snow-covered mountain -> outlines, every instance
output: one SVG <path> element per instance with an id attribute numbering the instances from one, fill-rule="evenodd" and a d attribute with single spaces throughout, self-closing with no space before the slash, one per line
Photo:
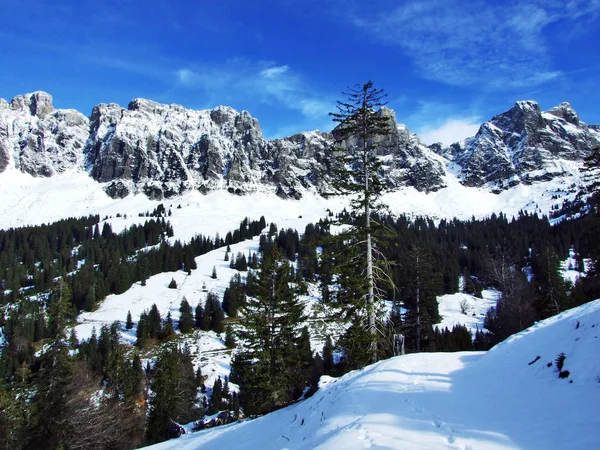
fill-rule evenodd
<path id="1" fill-rule="evenodd" d="M 283 198 L 300 198 L 303 192 L 328 190 L 330 175 L 328 164 L 332 135 L 316 131 L 300 133 L 286 138 L 269 141 L 262 134 L 258 121 L 246 111 L 238 112 L 224 105 L 210 110 L 190 110 L 178 105 L 166 105 L 143 99 L 133 99 L 126 109 L 114 104 L 101 104 L 94 107 L 89 119 L 73 110 L 54 110 L 51 96 L 43 91 L 14 98 L 10 104 L 2 99 L 0 103 L 0 172 L 12 167 L 35 176 L 51 176 L 72 169 L 88 172 L 93 179 L 104 184 L 105 191 L 113 198 L 122 198 L 131 193 L 143 192 L 150 198 L 159 199 L 176 195 L 188 190 L 209 191 L 222 188 L 237 194 L 263 190 L 273 191 Z M 434 191 L 444 186 L 444 168 L 440 159 L 403 126 L 399 126 L 392 110 L 383 110 L 392 122 L 393 133 L 386 138 L 385 149 L 380 155 L 385 162 L 382 177 L 389 186 L 413 186 L 422 191 Z"/>
<path id="2" fill-rule="evenodd" d="M 262 190 L 273 192 L 283 198 L 301 198 L 306 192 L 322 193 L 329 190 L 332 134 L 315 131 L 299 133 L 283 139 L 265 140 L 257 120 L 246 111 L 239 112 L 224 106 L 208 110 L 191 110 L 178 105 L 167 105 L 144 99 L 133 99 L 126 109 L 116 104 L 101 104 L 94 107 L 89 118 L 74 110 L 53 109 L 51 96 L 43 91 L 15 97 L 10 103 L 0 99 L 0 172 L 12 168 L 37 177 L 49 177 L 70 172 L 80 172 L 99 182 L 111 198 L 122 198 L 132 193 L 143 193 L 153 199 L 170 198 L 190 189 L 204 193 L 222 188 L 239 195 Z M 595 126 L 587 126 L 566 102 L 543 113 L 536 102 L 522 101 L 506 112 L 483 124 L 476 136 L 444 148 L 437 144 L 428 148 L 405 126 L 397 123 L 393 110 L 383 108 L 380 113 L 391 120 L 393 133 L 383 138 L 379 157 L 384 161 L 381 176 L 389 188 L 413 187 L 422 192 L 434 192 L 448 185 L 447 177 L 456 174 L 465 186 L 482 187 L 497 192 L 520 183 L 528 184 L 572 173 L 581 159 L 600 143 L 600 133 Z"/>
<path id="3" fill-rule="evenodd" d="M 542 180 L 547 180 L 573 172 L 573 162 L 581 161 L 592 150 L 600 145 L 600 134 L 597 127 L 585 124 L 568 103 L 563 103 L 542 113 L 538 104 L 532 101 L 518 101 L 509 111 L 493 117 L 490 121 L 483 123 L 475 136 L 442 149 L 440 145 L 431 146 L 437 152 L 458 165 L 461 182 L 467 186 L 487 187 L 496 192 L 509 188 L 520 183 L 529 184 Z"/>
<path id="4" fill-rule="evenodd" d="M 424 449 L 442 448 L 479 449 L 551 448 L 556 449 L 596 448 L 600 438 L 600 404 L 597 400 L 600 363 L 596 356 L 600 350 L 600 299 L 543 321 L 501 343 L 488 352 L 426 353 L 399 356 L 349 373 L 338 379 L 323 377 L 318 391 L 311 398 L 262 417 L 191 434 L 155 445 L 150 448 L 187 450 L 221 448 L 252 449 L 326 449 L 397 448 Z M 556 361 L 561 353 L 565 355 L 561 379 Z"/>

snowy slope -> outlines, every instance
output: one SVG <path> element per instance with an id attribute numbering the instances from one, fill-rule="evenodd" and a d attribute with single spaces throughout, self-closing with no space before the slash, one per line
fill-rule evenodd
<path id="1" fill-rule="evenodd" d="M 600 438 L 600 404 L 598 400 L 600 373 L 600 299 L 546 320 L 510 338 L 488 352 L 415 354 L 393 358 L 350 373 L 338 379 L 322 377 L 320 389 L 312 398 L 263 417 L 192 434 L 156 445 L 150 448 L 188 450 L 204 448 L 268 449 L 351 449 L 370 448 L 393 449 L 399 448 L 422 449 L 442 448 L 457 449 L 503 449 L 524 448 L 581 449 L 596 448 Z M 566 356 L 564 369 L 571 371 L 568 379 L 559 379 L 557 369 L 551 364 L 562 351 Z"/>
<path id="2" fill-rule="evenodd" d="M 161 201 L 151 200 L 143 195 L 130 195 L 122 199 L 114 200 L 104 192 L 102 184 L 98 184 L 86 175 L 75 171 L 47 178 L 36 178 L 10 168 L 0 174 L 0 229 L 46 223 L 69 217 L 75 217 L 99 213 L 101 217 L 127 213 L 130 218 L 153 208 L 160 203 L 173 206 L 182 205 L 178 218 L 171 220 L 180 239 L 187 239 L 197 233 L 212 234 L 233 228 L 246 216 L 255 217 L 262 215 L 275 221 L 280 217 L 288 218 L 302 216 L 313 221 L 326 216 L 325 210 L 340 211 L 348 201 L 341 198 L 325 199 L 319 195 L 307 193 L 301 200 L 283 200 L 272 192 L 257 192 L 242 196 L 230 194 L 223 190 L 217 190 L 205 195 L 192 191 L 171 199 Z M 571 184 L 581 185 L 580 177 L 573 175 L 531 185 L 520 185 L 496 195 L 484 189 L 466 187 L 449 175 L 445 180 L 447 187 L 431 193 L 420 192 L 413 188 L 400 188 L 383 196 L 382 200 L 394 214 L 426 215 L 435 218 L 478 218 L 501 212 L 511 216 L 522 210 L 547 214 L 554 205 L 560 205 L 563 200 L 573 198 Z"/>
<path id="3" fill-rule="evenodd" d="M 190 275 L 183 271 L 160 273 L 149 278 L 144 287 L 138 282 L 121 295 L 110 294 L 93 312 L 84 312 L 78 316 L 75 331 L 79 340 L 89 339 L 94 328 L 98 334 L 103 325 L 110 325 L 115 321 L 120 321 L 122 340 L 131 344 L 135 343 L 137 325 L 141 312 L 149 310 L 155 303 L 163 319 L 170 313 L 176 325 L 180 317 L 179 307 L 184 296 L 194 310 L 197 304 L 204 305 L 209 292 L 215 292 L 221 300 L 225 290 L 234 274 L 240 273 L 244 278 L 248 272 L 239 272 L 229 267 L 229 262 L 223 260 L 227 249 L 223 247 L 212 251 L 196 258 L 197 269 L 192 271 Z M 195 367 L 201 367 L 203 375 L 207 377 L 205 385 L 211 387 L 217 377 L 229 376 L 231 357 L 231 351 L 227 350 L 224 344 L 224 334 L 218 335 L 213 332 L 196 331 L 181 340 L 189 343 Z M 321 351 L 326 337 L 326 333 L 337 339 L 343 328 L 336 323 L 325 323 L 324 307 L 316 298 L 317 293 L 313 291 L 312 295 L 301 296 L 300 300 L 306 304 L 307 324 L 311 332 L 311 344 L 314 351 Z M 230 259 L 239 252 L 247 256 L 249 252 L 258 252 L 259 237 L 231 245 Z M 280 217 L 282 226 L 304 229 L 306 219 L 296 219 L 285 220 Z M 128 310 L 130 312 L 135 326 L 130 330 L 124 330 Z M 168 285 L 173 278 L 177 284 L 177 289 L 169 289 Z M 211 278 L 213 266 L 218 274 L 216 279 Z M 128 219 L 112 219 L 113 225 Z M 174 210 L 172 218 L 177 216 L 180 210 Z"/>
<path id="4" fill-rule="evenodd" d="M 467 327 L 474 337 L 477 329 L 482 330 L 486 313 L 491 307 L 495 306 L 501 294 L 498 290 L 487 289 L 482 291 L 482 296 L 481 298 L 465 293 L 458 293 L 442 295 L 437 297 L 439 313 L 443 320 L 434 326 L 442 330 L 447 327 L 450 331 L 456 325 L 462 325 Z M 463 313 L 463 305 L 465 310 Z"/>

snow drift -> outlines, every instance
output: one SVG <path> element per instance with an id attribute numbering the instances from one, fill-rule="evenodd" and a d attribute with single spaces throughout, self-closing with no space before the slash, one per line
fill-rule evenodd
<path id="1" fill-rule="evenodd" d="M 178 449 L 187 450 L 205 448 L 267 449 L 358 448 L 409 448 L 413 449 L 450 448 L 472 449 L 547 448 L 559 449 L 594 448 L 600 440 L 600 361 L 597 356 L 600 350 L 600 299 L 546 320 L 508 339 L 488 352 L 468 352 L 407 355 L 380 362 L 336 379 L 323 377 L 318 391 L 312 398 L 260 418 L 187 435 L 155 445 L 153 449 Z M 561 379 L 555 360 L 562 352 L 565 356 L 562 371 L 569 376 Z"/>

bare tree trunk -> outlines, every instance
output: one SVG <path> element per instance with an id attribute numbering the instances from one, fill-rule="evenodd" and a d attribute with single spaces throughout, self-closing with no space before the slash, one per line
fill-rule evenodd
<path id="1" fill-rule="evenodd" d="M 372 335 L 372 340 L 370 346 L 370 350 L 372 362 L 377 362 L 377 346 L 376 335 L 374 285 L 373 270 L 372 243 L 372 235 L 370 227 L 371 223 L 369 175 L 370 176 L 368 164 L 369 156 L 369 151 L 367 119 L 368 110 L 363 106 L 363 163 L 365 179 L 365 190 L 364 194 L 365 202 L 366 237 L 367 253 L 366 253 L 368 293 L 367 302 L 368 326 L 369 331 Z M 367 104 L 367 96 L 368 90 L 366 84 L 363 89 L 363 104 Z"/>

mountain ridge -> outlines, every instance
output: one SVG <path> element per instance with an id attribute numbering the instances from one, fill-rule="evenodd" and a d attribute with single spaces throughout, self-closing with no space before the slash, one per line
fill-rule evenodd
<path id="1" fill-rule="evenodd" d="M 167 105 L 143 98 L 135 98 L 124 108 L 114 103 L 96 105 L 88 117 L 73 109 L 54 109 L 51 95 L 41 91 L 14 97 L 11 102 L 0 99 L 0 173 L 11 167 L 37 177 L 49 177 L 72 170 L 87 172 L 113 198 L 122 198 L 132 193 L 142 192 L 152 199 L 169 198 L 189 190 L 197 190 L 203 193 L 223 188 L 234 194 L 243 194 L 259 190 L 269 190 L 284 198 L 300 198 L 307 192 L 325 193 L 330 189 L 331 175 L 330 164 L 333 133 L 315 131 L 301 132 L 288 137 L 270 140 L 264 138 L 258 120 L 245 111 L 239 112 L 228 106 L 219 106 L 209 110 L 192 110 L 176 104 Z M 388 117 L 392 125 L 392 134 L 383 138 L 379 155 L 384 163 L 380 175 L 389 189 L 411 186 L 423 192 L 436 191 L 446 186 L 445 177 L 454 172 L 465 186 L 484 187 L 496 193 L 516 184 L 547 180 L 569 172 L 570 167 L 560 161 L 579 161 L 596 146 L 600 145 L 600 134 L 595 126 L 586 126 L 568 103 L 563 103 L 543 113 L 534 101 L 521 101 L 509 110 L 484 123 L 475 136 L 447 147 L 437 144 L 427 147 L 405 126 L 397 122 L 394 111 L 383 107 L 379 113 Z M 458 170 L 447 170 L 452 165 L 458 165 Z"/>

